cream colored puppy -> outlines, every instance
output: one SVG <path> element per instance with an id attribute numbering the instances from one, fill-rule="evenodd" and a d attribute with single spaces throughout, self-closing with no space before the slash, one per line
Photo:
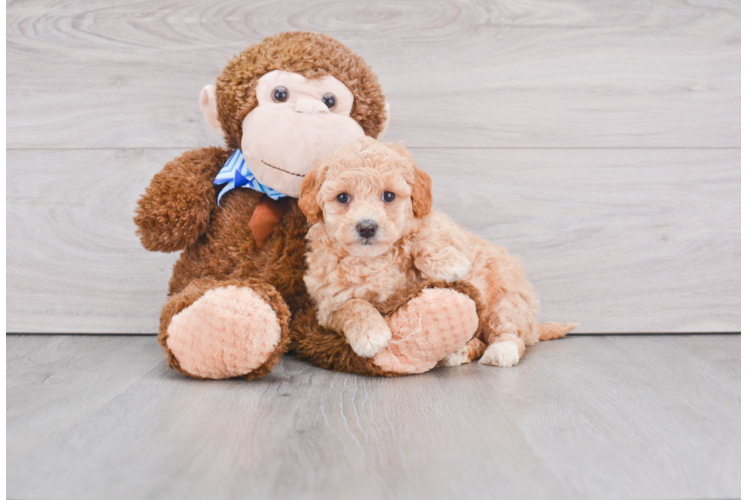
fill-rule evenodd
<path id="1" fill-rule="evenodd" d="M 313 224 L 308 233 L 310 247 L 307 255 L 308 269 L 304 279 L 309 292 L 318 306 L 318 319 L 321 325 L 343 333 L 354 351 L 360 356 L 371 357 L 388 345 L 392 335 L 386 322 L 375 306 L 409 283 L 429 279 L 443 281 L 467 281 L 479 290 L 486 307 L 481 338 L 488 346 L 479 362 L 507 368 L 518 363 L 527 345 L 563 336 L 576 325 L 569 323 L 540 323 L 536 320 L 539 304 L 518 259 L 510 256 L 504 248 L 488 243 L 451 221 L 443 214 L 431 211 L 431 181 L 428 175 L 416 167 L 405 147 L 382 144 L 367 136 L 339 149 L 308 174 L 302 186 L 299 205 Z M 449 357 L 444 364 L 455 365 L 471 361 L 468 352 L 481 352 L 466 347 Z"/>

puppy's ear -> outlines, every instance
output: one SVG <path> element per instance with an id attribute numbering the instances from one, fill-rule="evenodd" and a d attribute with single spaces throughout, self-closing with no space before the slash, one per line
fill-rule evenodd
<path id="1" fill-rule="evenodd" d="M 432 205 L 432 182 L 430 176 L 424 171 L 414 165 L 415 179 L 411 194 L 413 210 L 416 217 L 421 219 L 430 213 Z"/>
<path id="2" fill-rule="evenodd" d="M 392 149 L 400 155 L 408 160 L 414 171 L 415 177 L 411 195 L 414 214 L 418 218 L 422 218 L 426 216 L 430 213 L 432 204 L 432 182 L 430 176 L 425 172 L 419 169 L 416 165 L 411 152 L 407 150 L 401 141 L 394 145 L 389 145 Z"/>
<path id="3" fill-rule="evenodd" d="M 298 203 L 299 207 L 306 217 L 309 222 L 313 224 L 317 223 L 322 218 L 322 211 L 316 200 L 318 193 L 324 179 L 324 174 L 321 170 L 321 166 L 309 172 L 306 176 L 302 184 L 300 191 L 300 197 Z"/>

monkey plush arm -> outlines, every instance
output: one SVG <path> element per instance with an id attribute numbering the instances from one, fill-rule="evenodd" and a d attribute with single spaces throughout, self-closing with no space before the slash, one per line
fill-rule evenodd
<path id="1" fill-rule="evenodd" d="M 187 152 L 166 164 L 162 171 L 155 175 L 145 193 L 139 200 L 134 220 L 138 228 L 137 232 L 144 247 L 152 251 L 171 252 L 181 250 L 197 240 L 206 230 L 212 211 L 216 206 L 216 198 L 213 180 L 232 152 L 223 149 L 212 147 Z"/>

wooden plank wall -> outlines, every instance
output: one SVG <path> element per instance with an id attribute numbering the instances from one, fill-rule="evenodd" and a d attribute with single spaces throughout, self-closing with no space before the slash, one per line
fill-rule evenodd
<path id="1" fill-rule="evenodd" d="M 221 144 L 203 122 L 196 100 L 202 86 L 211 83 L 230 57 L 260 38 L 284 30 L 315 30 L 338 38 L 364 56 L 379 74 L 393 111 L 387 140 L 403 140 L 434 179 L 436 205 L 472 230 L 522 256 L 542 301 L 541 318 L 578 321 L 582 333 L 739 331 L 740 317 L 740 5 L 739 1 L 689 2 L 672 0 L 633 2 L 555 0 L 476 2 L 438 0 L 362 2 L 333 0 L 169 2 L 165 0 L 43 0 L 7 2 L 7 303 L 8 332 L 89 333 L 154 333 L 175 255 L 148 253 L 139 246 L 131 219 L 136 200 L 163 163 L 187 149 Z"/>

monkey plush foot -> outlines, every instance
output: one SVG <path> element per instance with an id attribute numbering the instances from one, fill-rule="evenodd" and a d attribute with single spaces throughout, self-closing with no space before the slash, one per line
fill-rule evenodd
<path id="1" fill-rule="evenodd" d="M 168 352 L 171 366 L 184 374 L 197 378 L 208 379 L 221 379 L 241 376 L 251 378 L 268 373 L 281 355 L 285 344 L 283 320 L 262 294 L 248 286 L 226 285 L 209 289 L 172 317 L 161 340 Z M 177 296 L 172 299 L 184 303 L 184 297 Z"/>
<path id="2" fill-rule="evenodd" d="M 385 349 L 373 357 L 372 362 L 385 372 L 396 374 L 409 374 L 422 373 L 435 367 L 439 362 L 466 345 L 476 333 L 479 321 L 475 303 L 466 295 L 447 288 L 427 288 L 390 316 L 387 320 L 392 332 L 392 339 Z"/>

